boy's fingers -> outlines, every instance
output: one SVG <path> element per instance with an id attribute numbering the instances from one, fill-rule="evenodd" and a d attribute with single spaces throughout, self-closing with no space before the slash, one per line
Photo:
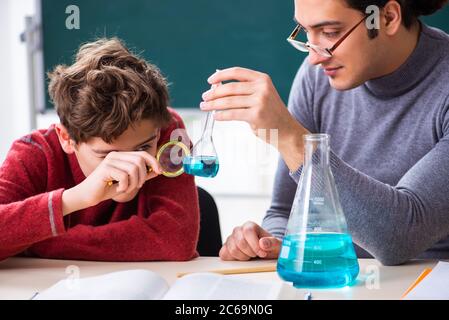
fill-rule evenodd
<path id="1" fill-rule="evenodd" d="M 118 181 L 118 185 L 115 190 L 119 193 L 125 192 L 128 188 L 128 174 L 125 172 L 114 167 L 110 167 L 108 171 L 111 179 L 112 180 Z"/>
<path id="2" fill-rule="evenodd" d="M 140 151 L 136 153 L 138 154 L 145 159 L 147 166 L 151 168 L 153 173 L 162 174 L 163 169 L 156 159 L 148 153 L 144 151 Z M 147 175 L 147 181 L 149 178 L 147 173 Z"/>
<path id="3" fill-rule="evenodd" d="M 147 176 L 147 168 L 145 167 L 150 167 L 153 171 L 160 174 L 162 173 L 162 169 L 160 165 L 156 159 L 146 151 L 136 151 L 134 152 L 113 152 L 108 155 L 109 158 L 114 159 L 126 160 L 137 164 L 142 166 L 145 172 L 145 176 Z M 143 159 L 144 163 L 140 164 L 141 163 L 141 159 Z"/>
<path id="4" fill-rule="evenodd" d="M 155 171 L 151 171 L 151 172 L 147 174 L 146 178 L 146 182 L 147 181 L 156 177 L 160 175 L 159 174 L 154 172 Z"/>
<path id="5" fill-rule="evenodd" d="M 128 175 L 128 186 L 127 191 L 130 191 L 138 188 L 140 185 L 139 168 L 133 163 L 121 160 L 110 159 L 108 162 L 108 168 L 114 167 L 115 168 L 124 172 Z"/>
<path id="6" fill-rule="evenodd" d="M 146 180 L 147 172 L 146 165 L 146 161 L 142 157 L 135 153 L 121 152 L 114 152 L 108 157 L 108 161 L 110 162 L 115 161 L 115 163 L 120 162 L 127 162 L 137 167 L 139 171 L 138 184 L 140 188 Z"/>

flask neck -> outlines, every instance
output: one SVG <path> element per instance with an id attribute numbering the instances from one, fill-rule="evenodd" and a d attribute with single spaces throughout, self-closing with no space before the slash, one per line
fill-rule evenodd
<path id="1" fill-rule="evenodd" d="M 317 165 L 325 167 L 329 166 L 329 154 L 330 150 L 329 145 L 329 135 L 325 134 L 309 134 L 304 136 L 304 144 L 305 148 L 304 159 L 304 166 L 306 167 L 312 165 Z"/>
<path id="2" fill-rule="evenodd" d="M 207 115 L 203 132 L 202 137 L 202 138 L 207 139 L 212 139 L 213 130 L 214 124 L 214 112 L 212 111 L 213 112 L 208 112 Z"/>

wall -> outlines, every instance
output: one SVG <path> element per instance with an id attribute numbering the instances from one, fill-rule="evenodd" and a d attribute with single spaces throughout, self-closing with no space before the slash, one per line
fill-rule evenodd
<path id="1" fill-rule="evenodd" d="M 33 14 L 35 6 L 34 0 L 0 0 L 0 43 L 2 43 L 2 50 L 0 50 L 0 94 L 1 98 L 0 103 L 0 163 L 2 163 L 11 144 L 14 139 L 27 133 L 30 131 L 29 116 L 29 100 L 28 79 L 26 57 L 26 49 L 24 44 L 20 42 L 20 34 L 25 28 L 24 16 Z"/>

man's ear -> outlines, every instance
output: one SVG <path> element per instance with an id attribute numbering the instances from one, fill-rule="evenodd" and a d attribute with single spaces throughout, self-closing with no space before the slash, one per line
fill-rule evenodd
<path id="1" fill-rule="evenodd" d="M 55 126 L 55 130 L 57 134 L 60 144 L 62 148 L 67 154 L 71 154 L 75 152 L 76 147 L 76 143 L 71 139 L 69 134 L 68 131 L 64 125 L 60 124 L 56 124 Z"/>
<path id="2" fill-rule="evenodd" d="M 389 1 L 382 10 L 381 19 L 381 24 L 384 29 L 386 34 L 390 36 L 395 35 L 398 31 L 402 24 L 402 16 L 401 5 L 396 1 Z"/>

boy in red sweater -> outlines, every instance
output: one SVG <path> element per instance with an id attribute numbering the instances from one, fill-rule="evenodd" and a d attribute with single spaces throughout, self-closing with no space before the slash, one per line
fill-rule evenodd
<path id="1" fill-rule="evenodd" d="M 113 261 L 189 260 L 197 256 L 196 248 L 199 231 L 199 209 L 197 192 L 193 177 L 185 174 L 175 178 L 167 178 L 161 175 L 161 168 L 155 158 L 158 147 L 168 141 L 173 130 L 185 128 L 181 119 L 173 110 L 167 108 L 168 98 L 167 85 L 158 68 L 131 54 L 118 39 L 104 39 L 82 46 L 72 66 L 58 66 L 50 75 L 49 91 L 61 122 L 45 130 L 36 131 L 14 142 L 0 170 L 0 260 L 18 254 L 48 258 Z M 112 179 L 119 183 L 107 185 Z M 147 167 L 152 168 L 152 172 L 148 173 Z"/>

